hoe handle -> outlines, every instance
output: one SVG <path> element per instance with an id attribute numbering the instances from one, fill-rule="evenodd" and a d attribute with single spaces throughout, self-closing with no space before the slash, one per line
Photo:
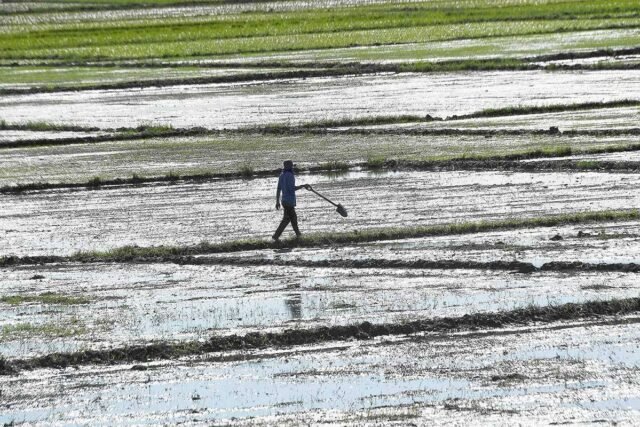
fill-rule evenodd
<path id="1" fill-rule="evenodd" d="M 326 197 L 316 191 L 312 188 L 311 187 L 307 189 L 314 193 L 328 202 L 335 206 L 337 206 L 339 205 L 335 203 L 330 200 Z"/>

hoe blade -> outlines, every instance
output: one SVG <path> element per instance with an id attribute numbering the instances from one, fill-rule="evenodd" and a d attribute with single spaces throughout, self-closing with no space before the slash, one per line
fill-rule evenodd
<path id="1" fill-rule="evenodd" d="M 348 215 L 348 214 L 345 208 L 340 204 L 338 204 L 336 211 L 343 217 L 347 217 Z"/>

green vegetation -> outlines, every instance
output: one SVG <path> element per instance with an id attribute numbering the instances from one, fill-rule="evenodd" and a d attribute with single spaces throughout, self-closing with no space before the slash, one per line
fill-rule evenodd
<path id="1" fill-rule="evenodd" d="M 255 171 L 252 165 L 248 164 L 245 164 L 240 167 L 240 176 L 244 178 L 250 178 L 254 176 L 255 172 Z"/>
<path id="2" fill-rule="evenodd" d="M 586 169 L 599 169 L 601 166 L 600 162 L 593 160 L 580 160 L 582 161 L 577 161 L 576 164 L 579 168 Z"/>
<path id="3" fill-rule="evenodd" d="M 81 335 L 85 333 L 86 329 L 79 320 L 74 318 L 69 322 L 65 322 L 65 324 L 51 323 L 38 324 L 26 323 L 21 323 L 2 326 L 0 329 L 0 340 L 4 341 L 28 337 L 69 337 Z"/>
<path id="4" fill-rule="evenodd" d="M 87 182 L 87 187 L 91 187 L 96 188 L 101 187 L 103 184 L 103 180 L 98 176 L 96 176 Z"/>
<path id="5" fill-rule="evenodd" d="M 373 170 L 380 169 L 384 167 L 386 160 L 384 156 L 378 155 L 371 155 L 367 158 L 366 163 L 366 167 Z"/>
<path id="6" fill-rule="evenodd" d="M 90 302 L 89 298 L 52 293 L 43 293 L 36 295 L 9 295 L 0 297 L 0 302 L 12 305 L 17 305 L 33 303 L 46 304 L 67 305 L 86 304 Z"/>
<path id="7" fill-rule="evenodd" d="M 479 221 L 427 226 L 420 226 L 397 228 L 375 228 L 350 232 L 333 232 L 309 234 L 300 239 L 284 241 L 278 245 L 283 247 L 310 247 L 344 245 L 386 240 L 404 239 L 433 236 L 466 234 L 500 230 L 508 230 L 537 227 L 547 227 L 570 224 L 579 224 L 606 221 L 620 221 L 640 219 L 640 210 L 609 210 L 603 211 L 584 212 L 529 218 L 517 218 L 494 221 Z M 79 252 L 68 259 L 72 261 L 106 261 L 121 262 L 138 258 L 161 258 L 192 255 L 266 249 L 278 246 L 270 241 L 254 239 L 213 244 L 205 241 L 193 246 L 166 246 L 148 247 L 126 246 L 106 251 Z"/>
<path id="8" fill-rule="evenodd" d="M 566 104 L 555 104 L 539 106 L 512 106 L 508 107 L 487 109 L 476 112 L 470 114 L 450 117 L 446 120 L 456 120 L 472 118 L 494 117 L 520 115 L 524 115 L 559 112 L 585 110 L 608 108 L 627 107 L 633 107 L 640 106 L 640 100 L 627 99 L 619 100 L 605 102 L 594 102 Z"/>
<path id="9" fill-rule="evenodd" d="M 254 12 L 206 16 L 145 18 L 132 21 L 124 20 L 57 23 L 42 22 L 38 25 L 7 29 L 0 34 L 0 56 L 6 59 L 110 59 L 179 58 L 261 52 L 265 53 L 292 50 L 321 49 L 388 44 L 564 32 L 606 28 L 636 28 L 640 23 L 640 14 L 635 0 L 611 0 L 555 2 L 496 5 L 495 1 L 485 0 L 470 5 L 452 1 L 434 3 L 429 1 L 414 3 L 390 2 L 382 4 L 296 10 L 276 13 Z"/>
<path id="10" fill-rule="evenodd" d="M 331 161 L 325 162 L 320 164 L 317 168 L 317 170 L 324 171 L 345 171 L 349 169 L 350 165 L 343 161 L 339 161 L 333 160 Z"/>

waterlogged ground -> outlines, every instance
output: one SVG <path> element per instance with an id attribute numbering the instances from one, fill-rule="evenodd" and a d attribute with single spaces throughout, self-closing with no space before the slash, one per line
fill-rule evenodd
<path id="1" fill-rule="evenodd" d="M 142 246 L 195 244 L 205 240 L 214 242 L 254 237 L 269 238 L 280 221 L 281 213 L 275 210 L 275 188 L 277 181 L 276 177 L 262 179 L 218 181 L 197 184 L 151 185 L 105 188 L 98 190 L 63 190 L 30 192 L 19 195 L 1 195 L 0 200 L 7 207 L 1 212 L 0 253 L 20 255 L 67 255 L 79 250 L 104 250 L 129 244 Z M 339 176 L 323 175 L 301 175 L 297 183 L 309 183 L 322 193 L 345 206 L 349 213 L 348 220 L 339 216 L 333 207 L 311 193 L 302 190 L 299 194 L 298 216 L 302 232 L 345 231 L 381 227 L 398 227 L 518 217 L 535 217 L 549 214 L 627 208 L 639 205 L 638 195 L 639 175 L 631 173 L 610 174 L 595 172 L 559 173 L 463 172 L 393 172 L 387 173 L 353 172 Z"/>
<path id="2" fill-rule="evenodd" d="M 561 52 L 582 52 L 601 48 L 606 45 L 609 49 L 636 46 L 640 38 L 640 32 L 636 29 L 608 29 L 606 30 L 580 31 L 556 34 L 540 34 L 521 36 L 484 37 L 480 39 L 464 39 L 418 43 L 393 44 L 388 45 L 314 50 L 310 49 L 301 51 L 265 54 L 251 54 L 239 56 L 228 55 L 222 59 L 212 59 L 211 62 L 280 60 L 290 62 L 329 61 L 396 62 L 438 61 L 517 57 L 525 58 Z M 547 61 L 540 64 L 565 63 L 558 61 Z M 592 61 L 600 62 L 605 59 L 601 56 Z"/>
<path id="3" fill-rule="evenodd" d="M 512 271 L 462 270 L 314 268 L 262 266 L 252 267 L 175 265 L 171 264 L 133 265 L 71 265 L 10 268 L 2 272 L 2 297 L 51 294 L 85 299 L 79 303 L 25 301 L 21 303 L 0 302 L 0 309 L 3 315 L 0 325 L 0 353 L 9 358 L 43 355 L 56 351 L 77 351 L 157 341 L 178 341 L 207 339 L 216 334 L 240 333 L 351 324 L 369 321 L 373 323 L 400 322 L 407 319 L 455 316 L 476 312 L 491 312 L 535 305 L 546 305 L 602 299 L 634 297 L 640 289 L 636 274 L 612 273 L 541 272 L 522 274 Z"/>
<path id="4" fill-rule="evenodd" d="M 302 135 L 282 136 L 228 133 L 218 136 L 202 137 L 156 138 L 147 140 L 106 142 L 2 149 L 0 159 L 0 185 L 12 185 L 31 182 L 86 182 L 97 176 L 103 179 L 116 178 L 129 178 L 134 174 L 141 176 L 164 176 L 170 172 L 181 175 L 224 172 L 237 173 L 244 167 L 250 167 L 257 171 L 278 169 L 282 160 L 282 152 L 295 159 L 298 166 L 305 168 L 333 161 L 354 163 L 376 158 L 414 160 L 481 155 L 490 156 L 563 146 L 578 152 L 582 150 L 634 144 L 638 141 L 636 136 L 612 136 L 595 138 L 589 135 L 572 136 L 540 135 L 447 136 L 382 134 L 364 135 L 349 133 L 331 133 L 327 135 Z M 10 132 L 16 139 L 42 137 L 49 139 L 85 135 L 25 132 Z M 633 154 L 627 152 L 618 155 L 622 159 Z"/>
<path id="5" fill-rule="evenodd" d="M 180 359 L 105 365 L 92 361 L 65 369 L 38 369 L 0 376 L 0 425 L 297 425 L 302 424 L 451 425 L 636 424 L 640 416 L 640 363 L 638 315 L 579 319 L 567 322 L 530 323 L 495 329 L 491 313 L 512 309 L 637 297 L 639 293 L 640 221 L 630 220 L 317 247 L 206 254 L 176 262 L 68 263 L 10 266 L 0 269 L 0 371 L 18 360 L 61 352 L 109 349 L 140 344 L 204 342 L 212 337 L 293 330 L 292 336 L 317 326 L 393 323 L 484 313 L 477 330 L 364 338 L 252 350 L 223 351 Z M 350 32 L 344 37 L 361 37 L 360 46 L 283 52 L 308 37 L 331 39 L 346 47 L 337 33 L 297 34 L 276 39 L 259 35 L 236 41 L 254 43 L 252 53 L 211 56 L 213 43 L 229 45 L 234 29 L 219 40 L 194 30 L 174 45 L 136 43 L 119 52 L 140 60 L 118 58 L 118 44 L 90 47 L 95 40 L 79 31 L 74 46 L 72 27 L 160 23 L 206 23 L 229 14 L 230 24 L 263 12 L 266 20 L 289 11 L 391 3 L 386 0 L 349 0 L 256 2 L 68 11 L 72 8 L 104 6 L 82 3 L 0 2 L 0 34 L 61 30 L 29 43 L 4 43 L 9 59 L 1 60 L 0 89 L 84 85 L 266 73 L 360 62 L 368 63 L 526 58 L 540 66 L 638 67 L 638 52 L 611 52 L 640 45 L 635 16 L 607 12 L 556 21 L 569 15 L 548 10 L 536 20 L 485 20 L 414 28 L 380 28 Z M 569 147 L 582 166 L 598 168 L 597 161 L 638 161 L 636 152 L 580 156 L 581 150 L 637 144 L 639 107 L 624 107 L 488 118 L 326 129 L 326 134 L 223 132 L 216 135 L 9 148 L 24 141 L 105 136 L 106 132 L 0 131 L 0 186 L 38 182 L 86 182 L 96 176 L 104 178 L 276 169 L 285 154 L 305 168 L 332 161 L 355 163 L 375 159 L 425 160 L 450 156 L 486 156 Z M 0 97 L 0 121 L 6 124 L 42 122 L 110 129 L 146 125 L 224 129 L 313 122 L 406 114 L 447 118 L 488 109 L 640 99 L 639 70 L 575 71 L 411 73 L 280 80 L 115 90 L 88 90 Z M 276 176 L 269 178 L 167 183 L 0 195 L 0 255 L 69 255 L 79 250 L 107 250 L 126 245 L 185 245 L 250 238 L 269 239 L 282 214 L 274 209 Z M 346 207 L 350 216 L 342 219 L 331 205 L 302 190 L 297 209 L 303 232 L 352 231 L 534 217 L 575 212 L 639 208 L 640 175 L 599 170 L 588 172 L 358 172 L 298 175 L 298 183 L 308 183 Z M 523 6 L 521 0 L 473 1 L 475 7 Z M 524 30 L 548 33 L 513 37 L 495 36 Z M 578 263 L 607 264 L 610 271 L 593 271 Z M 532 132 L 554 127 L 580 135 Z M 567 52 L 578 52 L 582 58 L 564 59 Z M 457 2 L 429 6 L 441 11 Z M 589 29 L 552 34 L 555 29 Z M 361 47 L 380 36 L 377 46 Z M 130 43 L 128 33 L 118 43 Z"/>
<path id="6" fill-rule="evenodd" d="M 482 109 L 516 106 L 563 104 L 570 98 L 572 103 L 609 101 L 640 97 L 640 70 L 564 72 L 493 72 L 384 75 L 262 82 L 122 90 L 7 96 L 0 99 L 0 117 L 10 123 L 18 122 L 41 121 L 108 128 L 154 123 L 181 127 L 202 126 L 210 128 L 231 128 L 279 123 L 292 123 L 393 114 L 429 115 L 442 117 L 471 113 Z"/>
<path id="7" fill-rule="evenodd" d="M 425 420 L 438 424 L 487 422 L 500 425 L 598 422 L 632 424 L 640 414 L 640 405 L 637 398 L 640 388 L 637 317 L 625 317 L 611 323 L 558 324 L 546 327 L 439 335 L 421 335 L 399 339 L 377 339 L 369 342 L 333 343 L 303 348 L 232 353 L 227 360 L 218 356 L 148 364 L 148 371 L 130 370 L 130 365 L 110 367 L 82 367 L 63 370 L 41 370 L 25 373 L 19 377 L 0 377 L 2 396 L 0 422 L 35 423 L 42 425 L 85 423 L 131 425 L 173 423 L 196 424 L 210 422 L 237 425 L 266 425 L 308 422 L 361 423 L 365 420 L 374 423 L 419 423 Z"/>
<path id="8" fill-rule="evenodd" d="M 265 74 L 281 70 L 265 68 L 233 68 L 173 67 L 134 68 L 118 67 L 62 67 L 49 66 L 45 67 L 2 67 L 3 74 L 0 78 L 0 89 L 46 88 L 50 86 L 76 88 L 86 86 L 94 86 L 103 84 L 128 82 L 132 84 L 139 82 L 178 79 L 187 79 L 211 77 L 228 77 L 249 74 L 256 75 Z"/>

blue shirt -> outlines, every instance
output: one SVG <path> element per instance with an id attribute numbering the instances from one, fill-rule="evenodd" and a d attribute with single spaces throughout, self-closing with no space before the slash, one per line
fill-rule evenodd
<path id="1" fill-rule="evenodd" d="M 278 185 L 277 189 L 282 192 L 281 200 L 283 205 L 284 204 L 292 206 L 296 206 L 295 185 L 295 177 L 293 171 L 286 169 L 284 169 L 279 178 Z"/>

